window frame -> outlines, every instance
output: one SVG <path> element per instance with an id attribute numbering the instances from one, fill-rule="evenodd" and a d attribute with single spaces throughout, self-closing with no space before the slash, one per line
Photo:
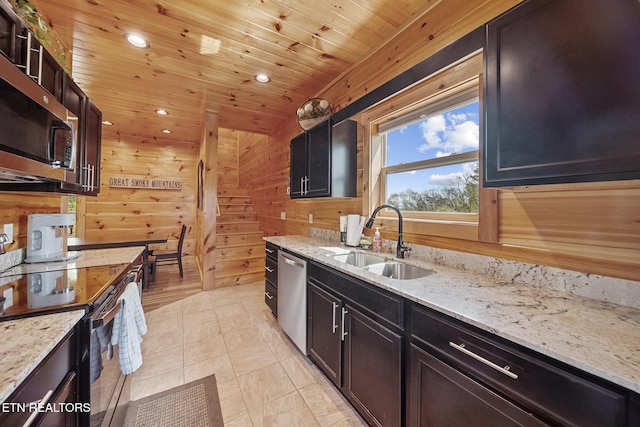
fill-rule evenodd
<path id="1" fill-rule="evenodd" d="M 486 189 L 482 187 L 482 153 L 483 121 L 482 100 L 483 96 L 482 81 L 482 52 L 477 52 L 424 79 L 420 82 L 370 108 L 357 116 L 357 120 L 363 127 L 363 189 L 362 206 L 365 213 L 371 213 L 373 209 L 384 202 L 385 188 L 382 162 L 386 163 L 381 147 L 383 137 L 378 133 L 382 124 L 431 106 L 446 105 L 448 99 L 455 98 L 466 91 L 473 90 L 480 102 L 480 132 L 479 151 L 473 151 L 473 160 L 478 160 L 480 175 L 478 213 L 421 212 L 403 211 L 405 233 L 453 238 L 476 241 L 497 242 L 498 197 L 496 189 Z M 386 222 L 397 223 L 397 217 L 394 212 L 384 209 L 377 216 L 381 224 Z"/>

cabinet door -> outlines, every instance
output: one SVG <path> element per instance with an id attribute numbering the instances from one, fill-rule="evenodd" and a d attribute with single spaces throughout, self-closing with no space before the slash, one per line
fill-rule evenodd
<path id="1" fill-rule="evenodd" d="M 345 395 L 365 418 L 373 425 L 388 426 L 401 426 L 402 392 L 402 337 L 373 320 L 347 303 L 345 316 L 344 367 L 344 381 L 343 390 Z"/>
<path id="2" fill-rule="evenodd" d="M 290 149 L 290 198 L 299 198 L 304 197 L 303 190 L 307 176 L 306 149 L 306 134 L 303 133 L 291 140 Z"/>
<path id="3" fill-rule="evenodd" d="M 86 171 L 85 180 L 83 184 L 88 194 L 97 195 L 100 190 L 100 162 L 101 140 L 102 118 L 101 112 L 91 100 L 87 97 L 87 102 L 85 115 L 86 133 L 85 154 L 84 158 Z"/>
<path id="4" fill-rule="evenodd" d="M 21 44 L 18 39 L 21 29 L 20 21 L 14 13 L 8 3 L 4 2 L 0 2 L 0 53 L 4 54 L 9 60 L 15 64 L 20 63 L 20 55 L 19 55 Z"/>
<path id="5" fill-rule="evenodd" d="M 358 141 L 357 122 L 350 120 L 346 120 L 337 124 L 332 127 L 331 146 L 331 196 L 336 197 L 357 197 L 357 143 Z"/>
<path id="6" fill-rule="evenodd" d="M 40 85 L 50 92 L 58 101 L 63 102 L 62 93 L 64 72 L 62 67 L 48 51 L 43 50 L 42 61 L 40 75 Z"/>
<path id="7" fill-rule="evenodd" d="M 62 94 L 63 100 L 63 105 L 68 109 L 70 113 L 76 116 L 76 134 L 77 138 L 76 145 L 76 157 L 74 172 L 67 171 L 67 179 L 79 184 L 82 184 L 83 173 L 82 169 L 84 165 L 86 135 L 85 130 L 85 112 L 86 96 L 77 84 L 72 80 L 70 76 L 65 75 L 63 79 L 63 90 Z"/>
<path id="8" fill-rule="evenodd" d="M 314 284 L 309 284 L 308 293 L 308 318 L 307 322 L 308 332 L 307 336 L 310 355 L 319 367 L 330 379 L 336 386 L 341 387 L 342 347 L 341 335 L 342 331 L 341 316 L 342 301 Z"/>
<path id="9" fill-rule="evenodd" d="M 308 170 L 307 197 L 331 196 L 331 134 L 330 119 L 319 124 L 307 132 L 307 158 Z"/>
<path id="10" fill-rule="evenodd" d="M 485 52 L 485 102 L 486 132 L 484 155 L 484 186 L 504 186 L 629 179 L 640 178 L 640 145 L 637 138 L 640 133 L 640 76 L 638 41 L 640 37 L 640 9 L 637 1 L 583 0 L 534 0 L 523 2 L 487 25 L 487 46 Z"/>
<path id="11" fill-rule="evenodd" d="M 408 416 L 408 425 L 413 427 L 452 426 L 500 427 L 519 426 L 546 426 L 547 424 L 527 413 L 428 353 L 411 344 L 409 359 Z"/>

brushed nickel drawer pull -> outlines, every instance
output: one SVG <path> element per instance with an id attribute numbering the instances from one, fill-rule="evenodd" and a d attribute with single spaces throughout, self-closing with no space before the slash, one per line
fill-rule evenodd
<path id="1" fill-rule="evenodd" d="M 348 333 L 349 332 L 345 331 L 345 315 L 349 312 L 344 308 L 342 308 L 342 312 L 341 319 L 342 323 L 341 328 L 341 340 L 344 341 L 346 336 Z"/>
<path id="2" fill-rule="evenodd" d="M 449 342 L 449 345 L 455 349 L 473 358 L 494 369 L 508 376 L 513 379 L 518 379 L 518 375 L 511 372 L 509 365 L 502 367 L 476 354 L 465 348 L 465 344 L 456 344 L 452 342 Z"/>
<path id="3" fill-rule="evenodd" d="M 274 251 L 268 248 L 265 248 L 265 251 L 271 254 L 274 252 Z"/>
<path id="4" fill-rule="evenodd" d="M 54 392 L 54 390 L 48 390 L 46 394 L 40 399 L 33 402 L 30 402 L 30 404 L 45 404 L 47 403 Z M 31 425 L 35 419 L 40 413 L 40 412 L 37 407 L 29 417 L 23 425 L 23 427 L 27 427 Z"/>
<path id="5" fill-rule="evenodd" d="M 274 298 L 273 296 L 268 293 L 270 292 L 265 292 L 265 296 L 269 299 L 270 299 L 270 300 Z"/>
<path id="6" fill-rule="evenodd" d="M 337 329 L 339 326 L 336 322 L 336 310 L 339 306 L 336 302 L 332 302 L 332 333 L 335 334 Z"/>
<path id="7" fill-rule="evenodd" d="M 274 270 L 266 266 L 265 267 L 266 271 L 270 273 L 274 272 Z"/>

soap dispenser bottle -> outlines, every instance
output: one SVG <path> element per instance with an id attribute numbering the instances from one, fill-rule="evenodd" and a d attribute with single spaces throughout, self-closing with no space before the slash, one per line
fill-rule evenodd
<path id="1" fill-rule="evenodd" d="M 375 231 L 373 239 L 372 246 L 374 252 L 380 252 L 382 247 L 382 241 L 381 236 L 379 231 L 379 227 L 376 227 L 376 231 Z"/>

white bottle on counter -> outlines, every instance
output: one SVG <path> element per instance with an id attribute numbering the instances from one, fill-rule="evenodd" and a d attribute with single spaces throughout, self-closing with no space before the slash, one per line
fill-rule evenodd
<path id="1" fill-rule="evenodd" d="M 372 244 L 372 248 L 374 252 L 381 252 L 382 245 L 382 241 L 381 236 L 379 231 L 379 227 L 376 227 L 376 231 L 375 231 Z"/>

